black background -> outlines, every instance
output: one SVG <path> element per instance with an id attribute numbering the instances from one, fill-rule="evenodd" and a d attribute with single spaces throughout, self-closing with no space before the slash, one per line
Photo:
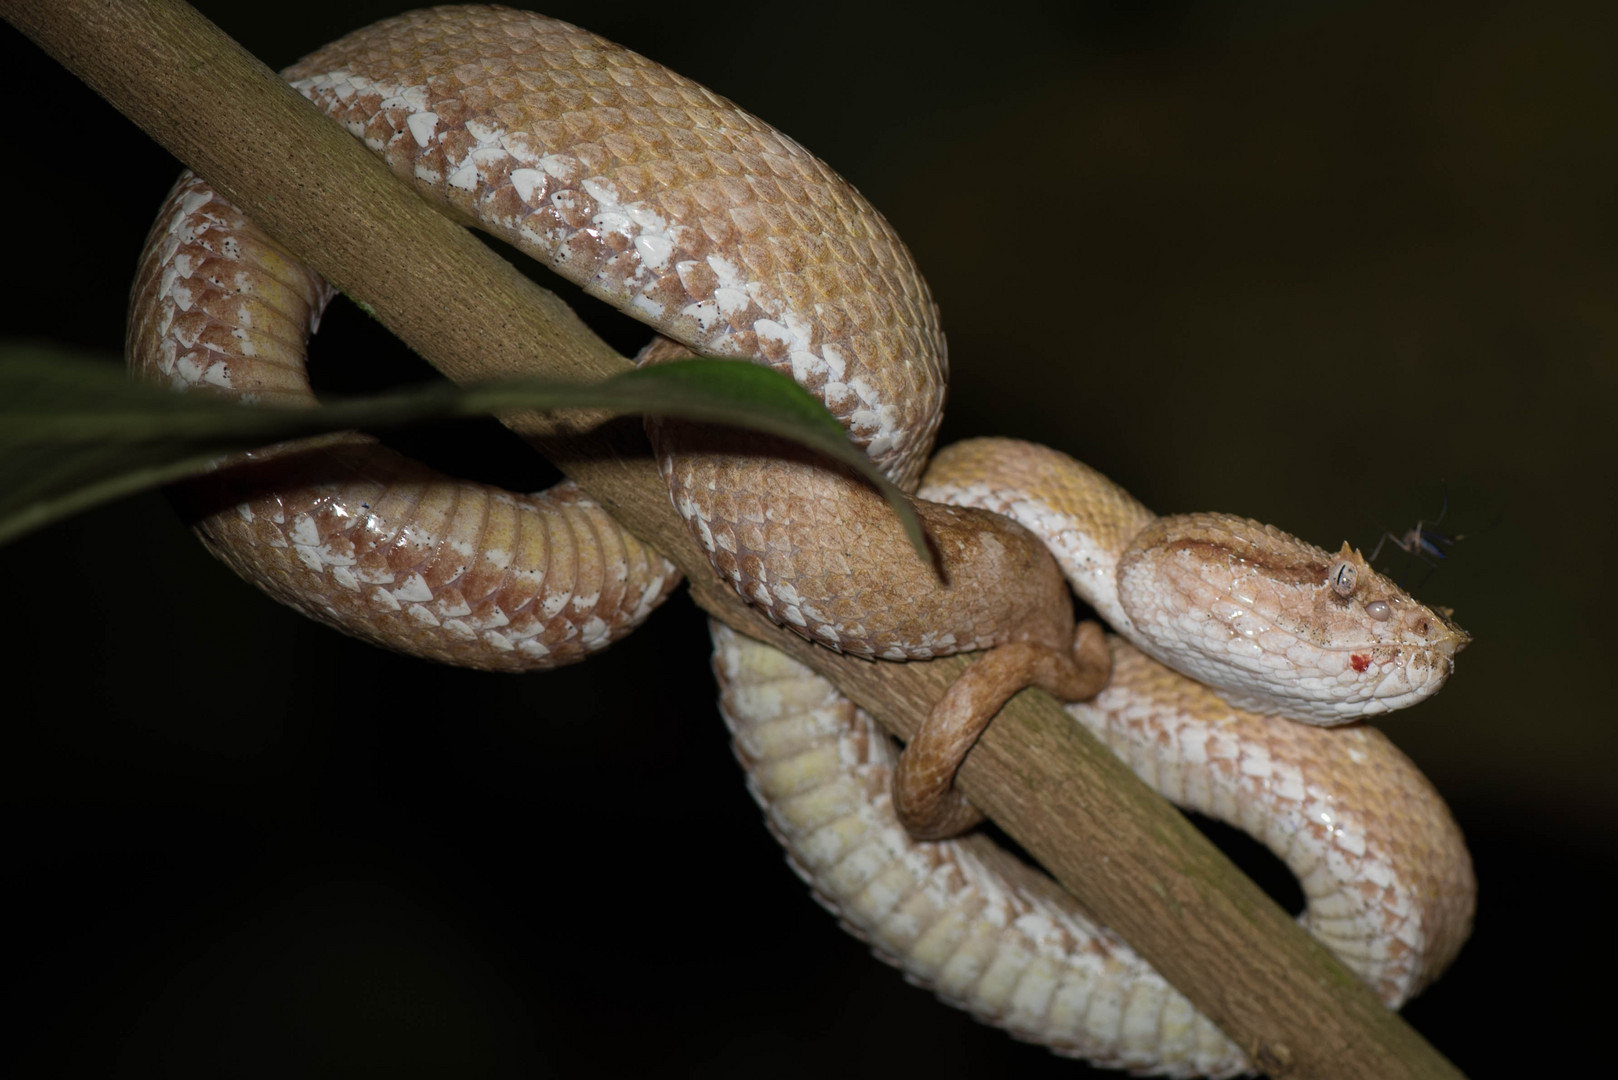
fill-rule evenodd
<path id="1" fill-rule="evenodd" d="M 666 62 L 770 119 L 852 178 L 907 237 L 942 304 L 955 373 L 945 439 L 1002 433 L 1045 441 L 1098 466 L 1159 510 L 1224 509 L 1267 520 L 1321 543 L 1364 545 L 1448 506 L 1445 529 L 1466 534 L 1437 572 L 1384 559 L 1476 635 L 1443 695 L 1384 726 L 1444 790 L 1471 841 L 1482 888 L 1476 934 L 1449 976 L 1405 1010 L 1415 1026 L 1472 1076 L 1585 1075 L 1612 998 L 1608 882 L 1615 833 L 1613 439 L 1618 323 L 1618 15 L 1598 2 L 1000 4 L 905 14 L 874 4 L 554 6 L 550 10 Z M 784 865 L 743 788 L 713 706 L 702 619 L 682 596 L 606 657 L 549 675 L 512 678 L 432 668 L 364 647 L 274 606 L 207 557 L 153 494 L 61 523 L 3 552 L 13 643 L 0 659 L 6 988 L 1 1046 L 13 1075 L 575 1075 L 586 1073 L 933 1075 L 1084 1073 L 937 1006 L 835 929 Z M 11 81 L 3 332 L 117 353 L 132 261 L 176 163 L 9 28 L 0 32 Z M 202 9 L 273 67 L 403 4 L 219 3 Z M 340 302 L 314 348 L 329 385 L 360 384 L 347 358 L 421 378 L 383 332 Z M 485 477 L 530 484 L 545 468 L 508 442 L 458 430 Z M 611 341 L 632 350 L 644 332 L 604 320 Z"/>

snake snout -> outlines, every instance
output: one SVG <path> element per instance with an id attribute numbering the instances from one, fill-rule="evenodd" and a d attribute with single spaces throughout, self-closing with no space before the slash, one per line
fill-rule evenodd
<path id="1" fill-rule="evenodd" d="M 1435 635 L 1434 647 L 1443 655 L 1452 661 L 1455 655 L 1471 643 L 1472 637 L 1452 619 L 1448 609 L 1432 609 L 1431 614 L 1435 616 L 1434 624 L 1430 629 Z"/>
<path id="2" fill-rule="evenodd" d="M 1453 669 L 1455 656 L 1471 642 L 1471 636 L 1450 617 L 1452 613 L 1449 609 L 1428 607 L 1412 600 L 1408 609 L 1403 612 L 1403 627 L 1405 636 L 1427 651 L 1433 670 L 1443 672 L 1437 681 L 1440 685 Z"/>

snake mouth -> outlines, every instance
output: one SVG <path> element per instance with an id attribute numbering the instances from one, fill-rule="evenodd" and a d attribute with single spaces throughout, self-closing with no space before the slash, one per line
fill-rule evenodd
<path id="1" fill-rule="evenodd" d="M 1370 695 L 1364 703 L 1368 711 L 1394 711 L 1416 704 L 1437 693 L 1454 672 L 1454 656 L 1470 639 L 1464 634 L 1445 634 L 1440 640 L 1402 645 L 1385 645 L 1371 650 L 1365 669 L 1376 677 L 1369 687 Z M 1363 653 L 1350 653 L 1349 661 L 1355 671 L 1361 671 Z"/>
<path id="2" fill-rule="evenodd" d="M 1232 705 L 1255 712 L 1278 715 L 1315 726 L 1335 726 L 1407 708 L 1437 693 L 1454 671 L 1454 655 L 1470 641 L 1469 635 L 1446 626 L 1440 634 L 1429 634 L 1427 640 L 1364 638 L 1354 642 L 1317 645 L 1313 662 L 1294 670 L 1295 680 L 1285 688 L 1269 680 L 1275 675 L 1275 664 L 1252 655 L 1247 663 L 1234 668 L 1226 662 L 1191 661 L 1178 657 Z"/>

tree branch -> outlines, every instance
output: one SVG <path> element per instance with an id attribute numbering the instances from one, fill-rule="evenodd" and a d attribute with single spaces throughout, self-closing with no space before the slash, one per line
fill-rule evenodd
<path id="1" fill-rule="evenodd" d="M 448 376 L 461 381 L 521 375 L 600 378 L 629 366 L 559 301 L 423 202 L 360 145 L 314 110 L 267 68 L 179 0 L 0 0 L 0 13 L 213 185 Z M 1101 919 L 1113 927 L 1274 1076 L 1372 1079 L 1458 1077 L 1458 1072 L 1240 873 L 1188 823 L 1043 694 L 1029 690 L 1010 703 L 968 759 L 958 780 L 969 796 Z M 717 579 L 686 535 L 641 438 L 620 423 L 582 436 L 590 417 L 522 414 L 501 419 L 540 447 L 628 527 L 682 567 L 698 604 L 721 620 L 810 664 L 903 739 L 967 662 L 963 658 L 885 665 L 837 655 L 770 625 Z"/>

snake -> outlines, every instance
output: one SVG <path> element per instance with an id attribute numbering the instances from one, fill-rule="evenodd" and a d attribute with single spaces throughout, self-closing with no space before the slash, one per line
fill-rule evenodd
<path id="1" fill-rule="evenodd" d="M 1251 1068 L 1238 1047 L 1053 883 L 978 835 L 959 835 L 977 816 L 950 783 L 954 768 L 1003 700 L 1029 681 L 1053 688 L 1076 716 L 1168 797 L 1255 832 L 1299 874 L 1308 902 L 1301 919 L 1392 1006 L 1423 987 L 1454 957 L 1469 930 L 1475 885 L 1463 839 L 1432 785 L 1363 718 L 1417 703 L 1444 685 L 1466 632 L 1380 575 L 1347 543 L 1334 555 L 1269 526 L 1226 514 L 1155 515 L 1102 475 L 1056 451 L 1011 439 L 975 439 L 932 455 L 949 367 L 938 308 L 897 233 L 852 186 L 787 136 L 690 80 L 578 27 L 500 7 L 442 7 L 391 17 L 315 51 L 282 75 L 450 218 L 502 238 L 657 332 L 643 364 L 695 353 L 772 366 L 816 395 L 879 469 L 914 498 L 940 566 L 916 559 L 899 524 L 868 484 L 791 446 L 669 420 L 647 425 L 671 501 L 717 574 L 773 621 L 827 647 L 885 662 L 982 652 L 903 754 L 811 670 L 716 623 L 713 633 L 722 710 L 753 791 L 793 865 L 850 930 L 945 1000 L 1057 1052 L 1163 1075 L 1227 1075 Z M 419 658 L 494 671 L 536 671 L 581 660 L 639 626 L 679 583 L 679 572 L 569 482 L 533 495 L 446 476 L 357 432 L 264 448 L 175 491 L 207 549 L 273 597 L 348 634 Z M 125 351 L 136 375 L 176 388 L 268 404 L 313 404 L 305 351 L 334 290 L 199 177 L 184 173 L 158 212 L 133 283 Z M 1075 621 L 1070 589 L 1116 632 Z"/>

